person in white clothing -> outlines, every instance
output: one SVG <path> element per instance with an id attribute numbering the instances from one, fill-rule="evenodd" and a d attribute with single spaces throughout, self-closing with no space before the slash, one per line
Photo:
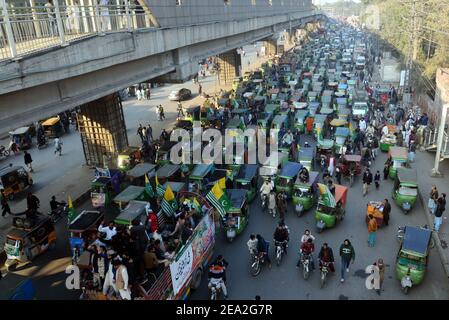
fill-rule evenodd
<path id="1" fill-rule="evenodd" d="M 384 127 L 383 125 L 382 131 L 382 135 L 387 135 L 389 132 L 388 126 L 386 124 Z"/>
<path id="2" fill-rule="evenodd" d="M 120 261 L 121 260 L 115 259 L 117 260 L 113 260 L 109 267 L 108 271 L 106 275 L 103 287 L 103 293 L 106 297 L 112 288 L 114 293 L 119 296 L 124 300 L 131 300 L 131 296 L 129 288 L 129 282 L 128 284 L 129 279 L 127 269 Z"/>
<path id="3" fill-rule="evenodd" d="M 56 137 L 54 141 L 55 150 L 54 153 L 59 153 L 59 156 L 61 156 L 62 152 L 62 144 L 63 144 L 61 139 L 58 137 Z"/>
<path id="4" fill-rule="evenodd" d="M 247 243 L 247 245 L 250 255 L 252 256 L 256 254 L 257 254 L 257 249 L 258 241 L 255 235 L 251 233 L 250 238 Z"/>
<path id="5" fill-rule="evenodd" d="M 301 238 L 301 243 L 304 243 L 308 241 L 308 239 L 312 239 L 313 242 L 315 239 L 315 237 L 311 234 L 310 230 L 306 229 L 304 233 Z"/>
<path id="6" fill-rule="evenodd" d="M 359 122 L 359 127 L 360 131 L 365 132 L 365 131 L 367 127 L 366 121 L 362 118 Z"/>
<path id="7" fill-rule="evenodd" d="M 101 240 L 107 244 L 108 244 L 117 233 L 116 228 L 114 225 L 114 222 L 111 221 L 107 227 L 104 227 L 104 222 L 99 226 L 98 231 L 104 233 L 105 233 L 105 235 L 104 239 Z"/>
<path id="8" fill-rule="evenodd" d="M 267 178 L 269 179 L 265 180 L 260 189 L 261 195 L 264 196 L 268 196 L 270 192 L 274 189 L 274 184 L 271 179 L 272 178 Z"/>
<path id="9" fill-rule="evenodd" d="M 329 159 L 329 164 L 328 169 L 330 176 L 333 176 L 334 171 L 335 167 L 335 157 L 331 156 Z"/>

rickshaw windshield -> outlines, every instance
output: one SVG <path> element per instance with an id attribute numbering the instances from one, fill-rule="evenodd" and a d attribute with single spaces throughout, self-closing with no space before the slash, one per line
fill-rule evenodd
<path id="1" fill-rule="evenodd" d="M 298 188 L 295 193 L 296 193 L 296 196 L 301 197 L 309 197 L 311 194 L 311 190 L 307 188 Z"/>
<path id="2" fill-rule="evenodd" d="M 323 203 L 318 203 L 317 211 L 318 211 L 325 214 L 329 215 L 333 215 L 334 213 L 334 208 L 329 207 L 322 204 Z"/>
<path id="3" fill-rule="evenodd" d="M 393 160 L 393 168 L 398 168 L 405 167 L 406 165 L 404 161 L 402 160 Z"/>
<path id="4" fill-rule="evenodd" d="M 398 262 L 401 266 L 402 265 L 409 267 L 412 270 L 425 270 L 426 264 L 426 258 L 424 257 L 419 257 L 415 255 L 408 254 L 408 253 L 401 251 L 399 255 Z"/>
<path id="5" fill-rule="evenodd" d="M 7 237 L 5 243 L 6 245 L 13 246 L 15 247 L 20 245 L 20 241 L 18 240 Z"/>
<path id="6" fill-rule="evenodd" d="M 417 187 L 401 186 L 398 191 L 399 193 L 400 194 L 406 196 L 416 196 L 418 195 L 418 191 Z"/>
<path id="7" fill-rule="evenodd" d="M 290 180 L 291 179 L 287 178 L 280 177 L 277 184 L 280 186 L 287 186 Z"/>

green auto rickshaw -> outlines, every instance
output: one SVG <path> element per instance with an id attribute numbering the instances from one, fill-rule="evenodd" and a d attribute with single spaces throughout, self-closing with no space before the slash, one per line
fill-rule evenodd
<path id="1" fill-rule="evenodd" d="M 197 164 L 192 171 L 189 176 L 189 182 L 197 185 L 200 191 L 204 189 L 206 182 L 207 184 L 206 178 L 208 174 L 214 171 L 214 166 L 211 162 L 211 164 Z"/>
<path id="2" fill-rule="evenodd" d="M 288 117 L 285 115 L 276 115 L 273 120 L 271 125 L 272 129 L 276 129 L 280 130 L 282 126 L 287 130 L 289 128 Z"/>
<path id="3" fill-rule="evenodd" d="M 170 157 L 171 149 L 179 142 L 175 141 L 165 141 L 165 142 L 158 146 L 156 152 L 156 163 L 157 165 L 162 166 L 170 163 Z"/>
<path id="4" fill-rule="evenodd" d="M 248 203 L 251 203 L 254 199 L 257 193 L 257 177 L 258 165 L 254 164 L 243 164 L 240 168 L 238 173 L 235 179 L 235 188 L 240 189 L 244 189 L 248 191 L 246 195 Z"/>
<path id="5" fill-rule="evenodd" d="M 284 163 L 279 174 L 276 176 L 275 182 L 276 192 L 284 192 L 290 197 L 292 196 L 293 186 L 295 182 L 296 177 L 303 166 L 300 163 L 287 161 L 289 162 Z"/>
<path id="6" fill-rule="evenodd" d="M 309 172 L 309 179 L 307 180 L 303 179 L 299 174 L 296 180 L 293 189 L 293 193 L 292 198 L 298 217 L 308 210 L 312 208 L 315 204 L 317 199 L 317 188 L 316 184 L 318 181 L 319 176 L 319 172 L 313 171 Z"/>
<path id="7" fill-rule="evenodd" d="M 270 157 L 263 162 L 262 165 L 259 169 L 259 175 L 264 181 L 270 178 L 273 180 L 277 174 L 279 169 L 284 163 L 288 161 L 288 154 L 286 154 L 282 152 L 274 152 L 270 154 Z"/>
<path id="8" fill-rule="evenodd" d="M 145 201 L 131 200 L 115 219 L 114 222 L 118 225 L 131 226 L 133 221 L 137 219 L 140 222 L 145 225 L 147 218 L 146 208 L 149 203 Z"/>
<path id="9" fill-rule="evenodd" d="M 302 147 L 298 152 L 298 154 L 297 161 L 309 171 L 313 170 L 315 158 L 315 152 L 314 148 L 310 147 Z"/>
<path id="10" fill-rule="evenodd" d="M 326 185 L 318 183 L 318 188 L 320 193 L 320 197 L 318 201 L 318 205 L 315 214 L 315 218 L 317 222 L 317 230 L 319 234 L 325 229 L 331 228 L 335 226 L 337 222 L 343 220 L 345 214 L 345 210 L 346 202 L 347 198 L 348 188 L 344 186 L 335 184 L 335 196 L 332 195 L 329 189 Z"/>
<path id="11" fill-rule="evenodd" d="M 417 173 L 416 169 L 406 168 L 399 168 L 396 175 L 392 197 L 396 203 L 404 212 L 406 214 L 412 209 L 415 204 L 417 200 L 418 194 L 418 190 Z"/>
<path id="12" fill-rule="evenodd" d="M 398 168 L 405 168 L 409 167 L 408 159 L 408 155 L 407 148 L 394 146 L 395 147 L 390 147 L 389 154 L 390 157 L 392 162 L 389 169 L 389 177 L 394 180 L 396 177 Z"/>
<path id="13" fill-rule="evenodd" d="M 396 276 L 400 281 L 402 290 L 406 295 L 412 286 L 420 284 L 424 278 L 428 263 L 429 255 L 429 250 L 431 243 L 432 232 L 425 228 L 421 228 L 406 226 L 404 229 L 404 234 L 401 245 L 396 260 Z"/>
<path id="14" fill-rule="evenodd" d="M 300 132 L 300 133 L 304 133 L 305 131 L 306 123 L 306 119 L 309 113 L 309 111 L 307 110 L 297 110 L 295 114 L 294 121 L 294 128 Z"/>
<path id="15" fill-rule="evenodd" d="M 270 126 L 271 121 L 273 117 L 273 114 L 271 113 L 263 112 L 258 114 L 257 115 L 257 124 L 259 128 L 264 129 L 268 129 Z"/>
<path id="16" fill-rule="evenodd" d="M 324 136 L 326 133 L 327 128 L 328 116 L 324 114 L 316 114 L 314 118 L 314 132 L 315 138 L 319 139 L 317 138 L 320 136 L 324 137 Z"/>
<path id="17" fill-rule="evenodd" d="M 92 179 L 91 186 L 91 201 L 94 208 L 104 207 L 111 203 L 113 197 L 115 193 L 112 182 L 113 179 L 120 179 L 121 174 L 119 170 L 108 169 L 96 168 L 94 181 Z M 119 189 L 116 190 L 119 191 Z"/>
<path id="18" fill-rule="evenodd" d="M 345 144 L 347 140 L 350 135 L 350 131 L 349 128 L 345 127 L 337 127 L 335 130 L 335 146 L 334 144 L 336 154 L 341 154 L 342 152 L 343 147 Z"/>
<path id="19" fill-rule="evenodd" d="M 138 200 L 142 201 L 145 200 L 146 195 L 145 191 L 145 187 L 130 185 L 128 187 L 118 194 L 118 195 L 114 197 L 113 201 L 119 206 L 120 210 L 122 210 L 127 206 L 130 201 L 134 200 Z"/>
<path id="20" fill-rule="evenodd" d="M 241 189 L 227 189 L 226 193 L 230 201 L 230 208 L 226 211 L 226 215 L 223 219 L 223 222 L 226 233 L 227 241 L 232 242 L 236 236 L 243 232 L 246 227 L 248 223 L 249 215 L 249 207 L 247 201 L 247 190 Z"/>

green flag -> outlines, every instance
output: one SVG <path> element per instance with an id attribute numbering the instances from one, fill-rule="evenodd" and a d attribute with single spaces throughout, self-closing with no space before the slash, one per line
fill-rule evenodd
<path id="1" fill-rule="evenodd" d="M 162 209 L 167 216 L 174 216 L 178 207 L 178 205 L 175 197 L 173 192 L 170 187 L 170 185 L 167 185 L 164 195 L 161 205 Z"/>
<path id="2" fill-rule="evenodd" d="M 150 197 L 154 197 L 155 195 L 154 191 L 151 185 L 148 177 L 146 173 L 145 176 L 145 193 Z"/>
<path id="3" fill-rule="evenodd" d="M 225 192 L 221 189 L 219 184 L 218 181 L 208 193 L 206 197 L 217 210 L 223 218 L 226 216 L 226 212 L 232 207 L 229 199 Z"/>

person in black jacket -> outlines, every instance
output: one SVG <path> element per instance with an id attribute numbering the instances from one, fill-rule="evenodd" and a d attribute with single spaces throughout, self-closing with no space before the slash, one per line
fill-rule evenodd
<path id="1" fill-rule="evenodd" d="M 33 172 L 32 164 L 33 160 L 32 159 L 31 154 L 30 154 L 26 151 L 24 151 L 24 162 L 26 166 L 30 169 L 30 172 Z"/>
<path id="2" fill-rule="evenodd" d="M 321 248 L 318 256 L 320 268 L 322 267 L 323 263 L 324 262 L 329 263 L 329 269 L 331 272 L 335 272 L 334 263 L 334 259 L 333 250 L 329 247 L 327 243 L 324 243 Z"/>
<path id="3" fill-rule="evenodd" d="M 369 190 L 369 186 L 372 182 L 373 180 L 373 176 L 369 169 L 367 168 L 363 175 L 362 182 L 363 180 L 363 197 L 364 195 L 365 197 Z"/>

